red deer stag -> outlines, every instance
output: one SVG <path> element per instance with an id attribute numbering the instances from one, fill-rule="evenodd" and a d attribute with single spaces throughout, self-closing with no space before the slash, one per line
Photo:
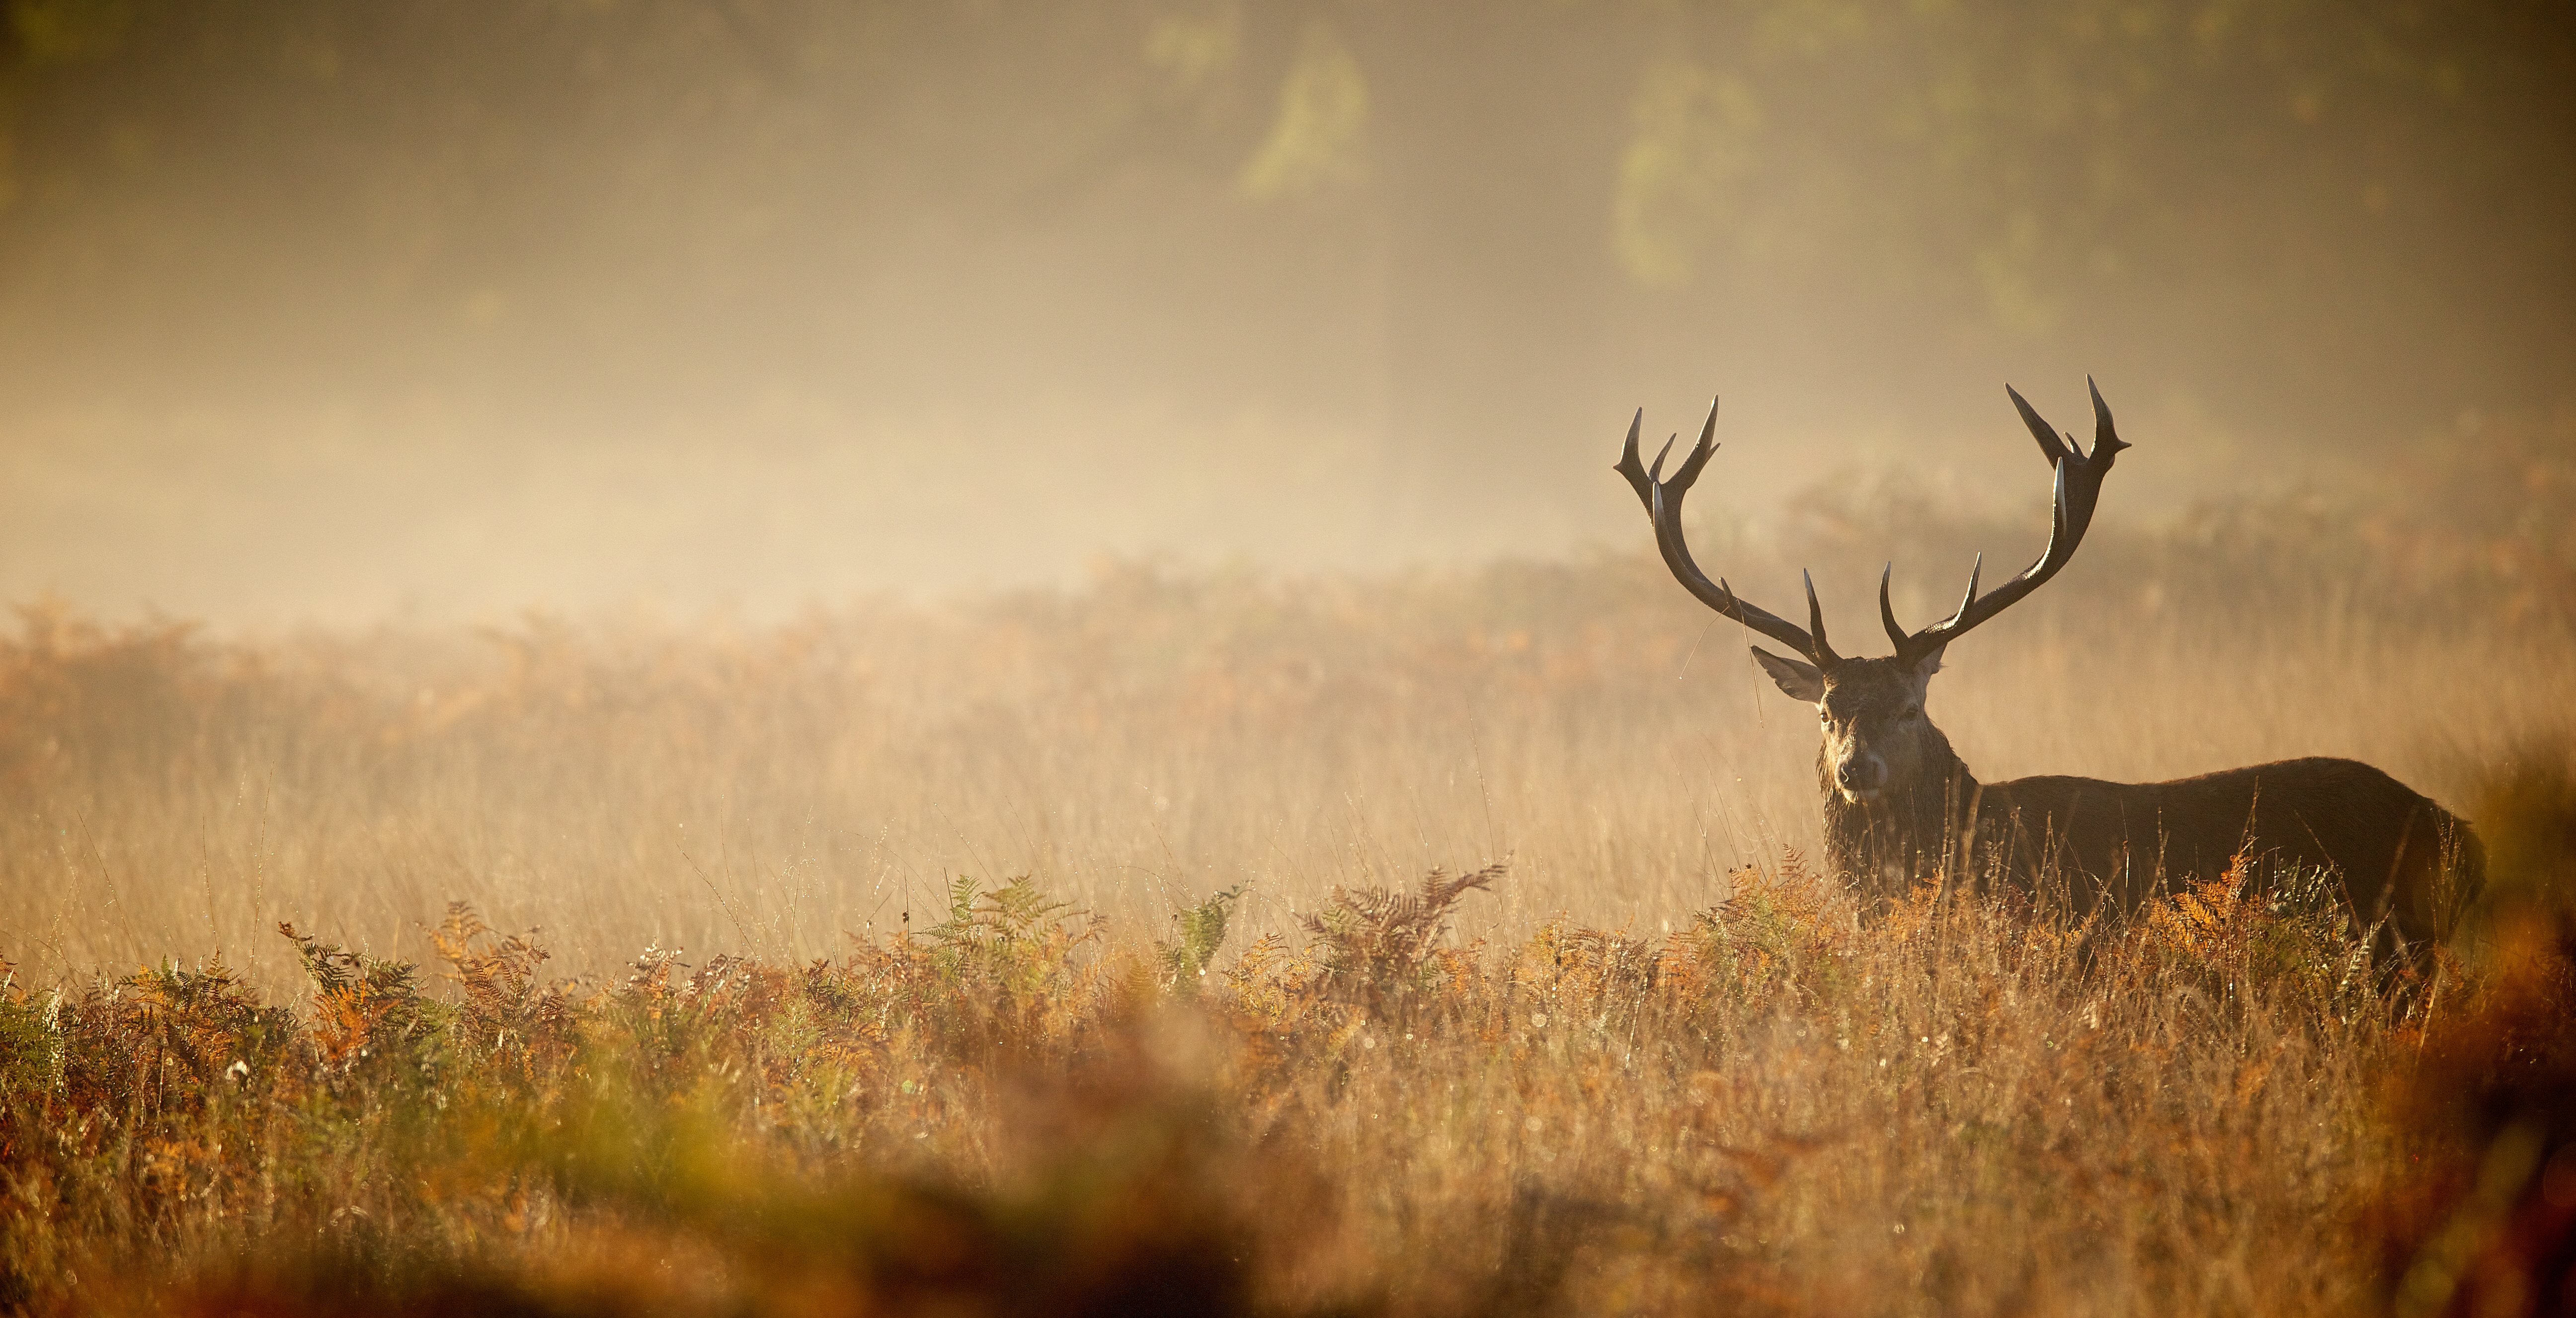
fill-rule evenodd
<path id="1" fill-rule="evenodd" d="M 2006 390 L 2055 472 L 2050 535 L 2041 558 L 2013 579 L 1981 597 L 1973 567 L 1964 601 L 1951 617 L 1909 634 L 1896 621 L 1887 593 L 1892 564 L 1881 575 L 1879 611 L 1896 653 L 1886 658 L 1845 658 L 1830 646 L 1810 575 L 1805 629 L 1742 600 L 1697 567 L 1683 537 L 1682 501 L 1714 453 L 1715 404 L 1697 444 L 1668 480 L 1662 476 L 1669 440 L 1650 471 L 1638 459 L 1639 411 L 1618 466 L 1649 512 L 1662 558 L 1686 590 L 1716 612 L 1791 648 L 1798 658 L 1752 651 L 1783 692 L 1817 707 L 1823 724 L 1819 766 L 1828 864 L 1873 910 L 1915 878 L 1962 863 L 1972 877 L 2000 872 L 2018 889 L 2062 901 L 2077 918 L 2133 913 L 2170 879 L 2217 876 L 2241 853 L 2253 858 L 2266 885 L 2287 866 L 2329 873 L 2359 928 L 2380 928 L 2395 950 L 2420 949 L 2451 934 L 2461 906 L 2482 881 L 2483 854 L 2460 819 L 2372 766 L 2346 759 L 2305 758 L 2139 785 L 2053 775 L 1981 784 L 1924 713 L 1926 690 L 1949 644 L 2024 598 L 2065 568 L 2088 528 L 2103 480 L 2124 448 L 2097 388 L 2092 395 L 2098 429 L 2090 455 L 2056 434 L 2016 391 Z"/>

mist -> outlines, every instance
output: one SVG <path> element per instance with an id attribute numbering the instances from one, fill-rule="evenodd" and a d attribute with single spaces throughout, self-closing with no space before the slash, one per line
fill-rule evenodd
<path id="1" fill-rule="evenodd" d="M 246 624 L 486 617 L 525 608 L 785 612 L 860 596 L 1066 582 L 1105 558 L 1313 573 L 1635 548 L 1646 527 L 1609 465 L 1634 408 L 1657 434 L 1693 427 L 1720 393 L 1723 477 L 1694 509 L 1757 534 L 1804 490 L 1901 474 L 1960 506 L 2036 507 L 2044 489 L 2001 386 L 2080 432 L 2092 375 L 2136 446 L 2105 519 L 2154 520 L 2254 492 L 2349 486 L 2421 440 L 2576 403 L 2576 23 L 2556 6 L 1637 4 L 611 2 L 15 0 L 0 63 L 0 594 Z"/>

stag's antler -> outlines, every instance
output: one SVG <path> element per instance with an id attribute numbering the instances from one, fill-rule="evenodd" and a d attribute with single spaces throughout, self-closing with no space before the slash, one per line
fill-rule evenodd
<path id="1" fill-rule="evenodd" d="M 1883 571 L 1879 599 L 1882 621 L 1901 661 L 1912 664 L 2010 607 L 2062 569 L 2080 544 L 2096 508 L 2101 484 L 2122 449 L 2132 446 L 2117 437 L 2111 413 L 2089 376 L 2088 384 L 2096 420 L 2096 438 L 2089 456 L 2079 451 L 2070 432 L 2062 440 L 2015 389 L 2006 391 L 2054 469 L 2051 531 L 2044 553 L 2032 566 L 1981 599 L 1976 592 L 1982 555 L 1973 567 L 1965 599 L 1952 617 L 1909 634 L 1896 622 L 1888 596 L 1892 564 Z"/>
<path id="2" fill-rule="evenodd" d="M 1669 480 L 1662 478 L 1663 465 L 1677 434 L 1660 451 L 1651 471 L 1641 461 L 1638 444 L 1643 412 L 1640 408 L 1627 434 L 1622 459 L 1613 468 L 1627 479 L 1650 514 L 1660 554 L 1674 575 L 1694 597 L 1717 612 L 1789 646 L 1821 666 L 1841 662 L 1828 643 L 1819 605 L 1810 576 L 1806 584 L 1812 633 L 1737 597 L 1722 579 L 1713 583 L 1696 565 L 1687 546 L 1680 519 L 1682 501 L 1716 449 L 1712 438 L 1719 405 L 1715 399 L 1696 445 Z"/>
<path id="3" fill-rule="evenodd" d="M 1977 592 L 1982 555 L 1972 569 L 1966 597 L 1952 617 L 1909 634 L 1895 620 L 1889 598 L 1892 563 L 1883 571 L 1879 595 L 1881 618 L 1901 662 L 1914 663 L 2016 603 L 2062 569 L 2078 547 L 2095 510 L 2102 482 L 2126 443 L 2117 437 L 2109 409 L 2088 377 L 2098 427 L 2091 454 L 2081 452 L 2070 433 L 2062 439 L 2014 389 L 2006 390 L 2055 471 L 2050 538 L 2039 561 L 1982 599 Z M 1822 667 L 1842 662 L 1829 644 L 1811 575 L 1805 579 L 1810 625 L 1806 630 L 1737 597 L 1722 579 L 1714 582 L 1693 562 L 1680 522 L 1681 503 L 1718 446 L 1712 440 L 1718 405 L 1715 400 L 1696 444 L 1669 480 L 1661 475 L 1676 435 L 1667 441 L 1650 470 L 1639 459 L 1642 408 L 1633 419 L 1617 471 L 1626 477 L 1650 515 L 1661 555 L 1676 578 L 1697 599 L 1719 613 L 1791 647 Z"/>

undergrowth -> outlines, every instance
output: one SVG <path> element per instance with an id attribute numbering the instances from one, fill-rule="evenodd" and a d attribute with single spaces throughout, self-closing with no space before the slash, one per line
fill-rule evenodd
<path id="1" fill-rule="evenodd" d="M 1501 870 L 1429 876 L 1411 891 L 1341 890 L 1302 917 L 1303 947 L 1270 935 L 1221 960 L 1233 890 L 1175 913 L 1173 938 L 1132 950 L 1030 882 L 953 885 L 943 919 L 797 966 L 650 948 L 606 982 L 547 979 L 538 938 L 496 931 L 460 903 L 429 932 L 437 970 L 349 951 L 283 926 L 310 986 L 300 1002 L 263 1003 L 218 960 L 79 985 L 0 988 L 0 1301 L 11 1312 L 679 1312 L 1298 1313 L 2327 1311 L 2460 1293 L 2515 1201 L 2459 1224 L 2456 1166 L 2506 1139 L 2542 1188 L 2567 1137 L 2529 1096 L 2476 1121 L 2418 1119 L 2475 1085 L 2440 1082 L 2523 1052 L 2564 1068 L 2568 949 L 2537 945 L 2478 972 L 2444 962 L 2449 1008 L 2372 977 L 2365 937 L 2223 881 L 2182 892 L 2091 953 L 2048 924 L 1928 886 L 1861 929 L 1794 853 L 1660 940 L 1551 921 L 1515 947 L 1454 942 L 1444 928 Z M 2394 1172 L 2432 1155 L 2432 1181 Z"/>

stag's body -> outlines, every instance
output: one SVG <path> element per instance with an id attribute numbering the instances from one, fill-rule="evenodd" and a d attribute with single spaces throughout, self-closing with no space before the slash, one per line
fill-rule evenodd
<path id="1" fill-rule="evenodd" d="M 2259 890 L 2293 870 L 2330 872 L 2359 928 L 2374 929 L 2390 948 L 2421 947 L 2446 938 L 2482 863 L 2476 839 L 2456 816 L 2372 765 L 2341 758 L 2300 758 L 2159 782 L 2121 783 L 2055 774 L 1981 784 L 1927 720 L 1923 729 L 1934 746 L 1918 777 L 1864 802 L 1837 791 L 1831 755 L 1819 755 L 1827 868 L 1852 884 L 1869 911 L 1900 895 L 1919 876 L 1949 874 L 1976 885 L 1998 876 L 2014 890 L 2044 899 L 2078 921 L 2130 914 L 2161 894 L 2224 875 L 2245 859 L 2244 876 Z"/>
<path id="2" fill-rule="evenodd" d="M 1921 879 L 1994 877 L 2081 920 L 2128 914 L 2181 884 L 2218 878 L 2244 859 L 2249 882 L 2263 888 L 2291 869 L 2327 873 L 2347 915 L 2395 949 L 2422 948 L 2448 937 L 2482 879 L 2483 853 L 2462 820 L 2370 765 L 2331 757 L 2290 760 L 2163 782 L 2126 784 L 2055 775 L 1981 784 L 1924 712 L 1924 697 L 1948 643 L 2028 594 L 2066 565 L 2088 526 L 2102 479 L 2124 447 L 2096 391 L 2097 438 L 2090 456 L 2052 432 L 2016 392 L 2011 397 L 2057 472 L 2049 546 L 2032 567 L 1981 599 L 1973 570 L 1966 599 L 1951 618 L 1910 634 L 1895 622 L 1882 574 L 1880 613 L 1898 653 L 1888 658 L 1844 658 L 1831 649 L 1811 580 L 1807 630 L 1746 603 L 1699 571 L 1680 532 L 1679 503 L 1712 454 L 1715 407 L 1695 449 L 1669 481 L 1637 460 L 1635 423 L 1620 466 L 1651 513 L 1662 555 L 1684 587 L 1718 612 L 1799 650 L 1805 660 L 1752 651 L 1783 691 L 1817 707 L 1824 735 L 1818 763 L 1828 866 L 1854 887 L 1867 914 Z"/>

